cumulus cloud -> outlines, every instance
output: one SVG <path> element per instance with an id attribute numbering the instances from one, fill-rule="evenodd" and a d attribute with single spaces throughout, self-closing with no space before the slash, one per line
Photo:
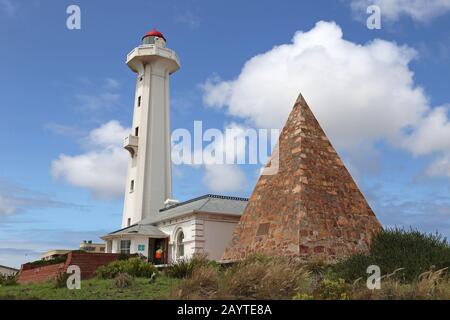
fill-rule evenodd
<path id="1" fill-rule="evenodd" d="M 366 15 L 366 10 L 369 5 L 378 5 L 381 9 L 382 18 L 391 21 L 396 21 L 402 16 L 408 16 L 417 21 L 422 22 L 428 21 L 433 18 L 446 14 L 450 9 L 450 0 L 351 0 L 351 7 L 354 12 Z"/>
<path id="2" fill-rule="evenodd" d="M 425 172 L 430 176 L 434 177 L 445 176 L 450 177 L 450 153 L 446 153 L 436 158 L 432 163 L 428 165 Z"/>
<path id="3" fill-rule="evenodd" d="M 118 121 L 113 120 L 91 131 L 87 137 L 83 140 L 83 145 L 88 151 L 82 154 L 73 156 L 63 154 L 57 159 L 52 162 L 51 171 L 54 178 L 63 180 L 70 184 L 75 186 L 89 189 L 93 197 L 110 199 L 119 197 L 123 195 L 126 176 L 126 171 L 128 160 L 128 155 L 122 148 L 123 139 L 130 131 L 130 129 L 122 127 Z"/>
<path id="4" fill-rule="evenodd" d="M 296 32 L 291 43 L 277 46 L 266 52 L 258 55 L 246 62 L 239 75 L 233 81 L 222 80 L 216 75 L 203 84 L 205 106 L 219 108 L 225 108 L 229 114 L 246 120 L 259 127 L 280 128 L 284 123 L 300 90 L 334 144 L 350 154 L 362 149 L 369 150 L 377 141 L 385 141 L 396 147 L 405 148 L 415 154 L 450 151 L 450 145 L 447 138 L 449 129 L 448 120 L 443 108 L 432 108 L 423 89 L 415 84 L 409 64 L 416 56 L 415 49 L 378 39 L 365 44 L 358 44 L 344 39 L 341 28 L 334 22 L 317 22 L 313 29 L 307 32 Z M 433 126 L 432 134 L 427 127 Z"/>
<path id="5" fill-rule="evenodd" d="M 234 192 L 244 189 L 247 183 L 247 180 L 245 174 L 241 168 L 237 165 L 205 165 L 205 173 L 203 177 L 204 182 L 212 192 L 222 193 L 223 192 Z"/>
<path id="6" fill-rule="evenodd" d="M 435 152 L 443 152 L 450 151 L 450 123 L 448 116 L 450 109 L 450 105 L 437 107 L 429 111 L 429 113 L 419 121 L 414 132 L 405 139 L 405 146 L 415 155 L 424 155 Z"/>

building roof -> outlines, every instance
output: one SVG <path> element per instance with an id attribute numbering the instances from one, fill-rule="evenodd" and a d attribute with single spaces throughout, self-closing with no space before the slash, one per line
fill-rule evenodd
<path id="1" fill-rule="evenodd" d="M 0 265 L 0 268 L 9 269 L 7 270 L 16 271 L 20 271 L 18 269 L 2 265 Z"/>
<path id="2" fill-rule="evenodd" d="M 170 236 L 153 225 L 162 221 L 172 219 L 197 212 L 205 212 L 215 214 L 223 214 L 237 216 L 237 217 L 241 216 L 248 202 L 248 198 L 234 197 L 208 194 L 203 196 L 191 199 L 171 206 L 167 208 L 160 209 L 156 215 L 143 219 L 139 223 L 110 233 L 102 237 L 104 240 L 110 237 L 126 235 L 142 235 L 157 238 L 165 238 Z"/>
<path id="3" fill-rule="evenodd" d="M 153 29 L 151 30 L 144 35 L 142 39 L 143 39 L 150 36 L 156 36 L 162 38 L 166 41 L 166 39 L 163 34 L 159 31 L 155 29 Z"/>
<path id="4" fill-rule="evenodd" d="M 237 216 L 241 216 L 248 202 L 248 198 L 235 197 L 216 195 L 208 194 L 203 196 L 191 199 L 187 201 L 176 204 L 167 208 L 160 209 L 157 214 L 146 218 L 141 221 L 140 224 L 153 224 L 162 221 L 179 217 L 194 212 L 204 212 L 216 214 L 224 214 Z"/>
<path id="5" fill-rule="evenodd" d="M 149 224 L 143 224 L 139 223 L 110 233 L 102 238 L 110 236 L 131 235 L 139 235 L 146 236 L 154 238 L 165 238 L 170 236 L 163 232 L 161 230 L 154 226 Z"/>

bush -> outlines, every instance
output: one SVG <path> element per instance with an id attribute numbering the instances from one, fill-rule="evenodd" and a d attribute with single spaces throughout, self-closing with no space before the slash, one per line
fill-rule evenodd
<path id="1" fill-rule="evenodd" d="M 3 286 L 9 286 L 16 285 L 17 283 L 17 274 L 11 275 L 1 275 L 0 273 L 0 287 Z"/>
<path id="2" fill-rule="evenodd" d="M 271 257 L 260 255 L 254 255 L 243 261 L 236 264 L 225 271 L 223 282 L 221 286 L 219 294 L 225 298 L 248 299 L 291 299 L 296 293 L 308 291 L 310 284 L 310 275 L 301 264 L 293 260 L 281 257 Z"/>
<path id="3" fill-rule="evenodd" d="M 57 276 L 54 281 L 54 288 L 58 289 L 59 288 L 67 288 L 67 281 L 70 275 L 70 274 L 64 272 L 60 272 Z"/>
<path id="4" fill-rule="evenodd" d="M 435 271 L 428 271 L 423 273 L 416 279 L 410 283 L 402 283 L 397 280 L 390 278 L 388 278 L 381 283 L 381 289 L 377 290 L 368 290 L 363 283 L 353 289 L 352 299 L 377 300 L 437 300 L 450 300 L 450 281 L 443 276 L 444 271 L 443 269 Z"/>
<path id="5" fill-rule="evenodd" d="M 218 290 L 218 284 L 219 278 L 218 269 L 211 266 L 205 265 L 195 267 L 189 279 L 185 279 L 174 291 L 172 294 L 176 299 L 184 299 L 188 300 L 199 299 L 210 299 L 215 298 Z"/>
<path id="6" fill-rule="evenodd" d="M 156 275 L 157 271 L 156 268 L 151 264 L 139 258 L 132 258 L 127 260 L 118 260 L 111 263 L 105 266 L 99 267 L 96 272 L 98 277 L 104 279 L 112 279 L 116 277 L 120 273 L 125 273 L 135 277 L 142 277 L 149 278 L 155 273 Z"/>
<path id="7" fill-rule="evenodd" d="M 361 254 L 355 255 L 335 265 L 333 269 L 337 275 L 349 281 L 352 281 L 360 277 L 367 277 L 366 269 L 370 265 L 378 265 L 383 274 L 389 274 L 400 268 L 404 269 L 395 274 L 395 278 L 403 282 L 412 281 L 416 279 L 423 272 L 445 268 L 450 266 L 450 246 L 446 239 L 438 234 L 425 234 L 415 230 L 406 231 L 398 228 L 381 231 L 373 237 L 369 253 L 367 255 Z"/>
<path id="8" fill-rule="evenodd" d="M 300 264 L 289 259 L 276 257 L 275 258 L 259 255 L 254 255 L 243 261 L 231 266 L 227 270 L 222 270 L 215 265 L 210 263 L 194 265 L 191 275 L 184 279 L 173 292 L 173 297 L 177 299 L 291 299 L 294 295 L 300 291 L 304 292 L 308 290 L 310 285 L 309 279 L 309 275 Z"/>
<path id="9" fill-rule="evenodd" d="M 346 283 L 344 279 L 336 279 L 338 280 L 324 278 L 318 287 L 315 291 L 315 296 L 320 299 L 329 300 L 350 300 L 350 295 L 351 287 Z"/>
<path id="10" fill-rule="evenodd" d="M 181 279 L 190 277 L 195 269 L 202 266 L 210 266 L 214 268 L 218 268 L 217 262 L 208 260 L 206 255 L 200 254 L 196 254 L 190 259 L 182 259 L 175 262 L 168 267 L 165 271 L 168 276 Z"/>
<path id="11" fill-rule="evenodd" d="M 134 278 L 130 275 L 127 273 L 120 273 L 116 275 L 113 281 L 114 286 L 117 288 L 121 289 L 129 287 L 133 285 L 134 283 Z"/>

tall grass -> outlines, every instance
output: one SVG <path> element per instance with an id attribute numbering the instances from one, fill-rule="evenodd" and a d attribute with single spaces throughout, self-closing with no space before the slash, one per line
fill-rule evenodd
<path id="1" fill-rule="evenodd" d="M 402 269 L 396 273 L 394 278 L 402 282 L 410 282 L 426 271 L 443 269 L 450 266 L 450 246 L 446 238 L 438 234 L 427 234 L 414 230 L 406 231 L 402 229 L 395 228 L 382 231 L 374 236 L 369 252 L 366 254 L 357 254 L 335 265 L 333 269 L 338 276 L 350 281 L 354 280 L 360 277 L 367 277 L 366 270 L 369 265 L 375 265 L 379 266 L 383 274 L 389 274 L 398 269 Z"/>

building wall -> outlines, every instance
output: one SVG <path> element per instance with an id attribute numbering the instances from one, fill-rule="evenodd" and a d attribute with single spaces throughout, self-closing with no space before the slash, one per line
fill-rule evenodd
<path id="1" fill-rule="evenodd" d="M 0 266 L 0 275 L 6 275 L 8 276 L 13 275 L 17 273 L 17 270 L 13 270 L 8 268 L 3 268 L 5 267 Z"/>
<path id="2" fill-rule="evenodd" d="M 196 218 L 192 215 L 185 218 L 176 219 L 161 223 L 157 225 L 158 228 L 170 236 L 169 243 L 169 250 L 168 255 L 169 263 L 173 262 L 177 259 L 176 248 L 176 237 L 180 229 L 184 234 L 184 256 L 179 258 L 190 259 L 195 252 L 196 244 L 195 233 L 193 227 L 196 223 Z"/>
<path id="3" fill-rule="evenodd" d="M 169 263 L 176 261 L 178 258 L 189 259 L 196 253 L 203 253 L 207 254 L 208 258 L 216 261 L 220 260 L 226 248 L 231 241 L 234 230 L 239 220 L 239 216 L 233 216 L 203 213 L 197 213 L 183 217 L 162 222 L 156 225 L 160 230 L 169 235 L 168 258 Z M 120 253 L 120 240 L 131 240 L 130 254 L 140 253 L 148 257 L 148 237 L 140 237 L 134 236 L 132 237 L 112 240 L 110 245 L 107 246 L 108 252 L 116 253 Z M 181 257 L 177 257 L 177 235 L 181 230 L 184 234 L 184 255 Z M 145 246 L 144 251 L 138 251 L 139 244 Z"/>
<path id="4" fill-rule="evenodd" d="M 204 251 L 208 256 L 208 258 L 216 261 L 221 260 L 227 246 L 231 243 L 233 232 L 238 223 L 238 219 L 232 221 L 228 221 L 224 220 L 220 221 L 210 220 L 204 220 Z"/>
<path id="5" fill-rule="evenodd" d="M 148 257 L 149 247 L 149 239 L 148 237 L 140 236 L 133 236 L 133 237 L 118 239 L 111 240 L 111 250 L 108 246 L 108 251 L 106 252 L 116 253 L 120 253 L 120 241 L 123 240 L 131 240 L 130 250 L 130 254 L 141 254 L 145 256 L 146 257 Z M 139 249 L 140 244 L 144 246 L 143 250 L 139 250 Z"/>

